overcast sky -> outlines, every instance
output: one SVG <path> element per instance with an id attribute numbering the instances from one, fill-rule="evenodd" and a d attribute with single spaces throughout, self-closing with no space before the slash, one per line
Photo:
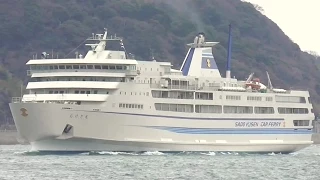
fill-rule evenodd
<path id="1" fill-rule="evenodd" d="M 298 44 L 303 51 L 315 51 L 320 55 L 320 0 L 244 0 L 252 3 L 257 4 L 264 9 L 264 14 L 274 21 L 292 40 Z"/>

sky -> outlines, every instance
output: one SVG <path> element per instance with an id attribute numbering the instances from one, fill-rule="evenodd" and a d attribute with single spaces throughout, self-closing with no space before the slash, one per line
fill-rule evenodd
<path id="1" fill-rule="evenodd" d="M 293 41 L 299 45 L 302 51 L 316 51 L 318 55 L 320 53 L 320 0 L 244 0 L 260 6 L 264 9 L 263 15 L 265 15 L 278 25 L 286 35 L 290 37 Z"/>

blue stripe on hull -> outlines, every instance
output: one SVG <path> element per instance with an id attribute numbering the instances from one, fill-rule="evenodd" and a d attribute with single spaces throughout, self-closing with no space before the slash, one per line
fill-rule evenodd
<path id="1" fill-rule="evenodd" d="M 73 111 L 92 112 L 99 113 L 119 114 L 137 116 L 153 117 L 166 118 L 178 119 L 189 120 L 214 120 L 218 121 L 225 120 L 229 120 L 234 121 L 238 120 L 245 121 L 259 121 L 263 120 L 268 121 L 282 121 L 285 119 L 281 118 L 210 118 L 192 117 L 175 116 L 159 115 L 144 114 L 132 113 L 112 112 L 102 111 L 96 111 L 78 110 L 70 110 Z"/>
<path id="2" fill-rule="evenodd" d="M 312 130 L 310 129 L 302 129 L 282 128 L 254 128 L 250 129 L 230 128 L 184 128 L 176 127 L 150 126 L 146 126 L 149 128 L 164 130 L 177 133 L 188 134 L 312 134 Z"/>

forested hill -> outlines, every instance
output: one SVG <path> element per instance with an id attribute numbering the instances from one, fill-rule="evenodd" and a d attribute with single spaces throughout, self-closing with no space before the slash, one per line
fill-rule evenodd
<path id="1" fill-rule="evenodd" d="M 9 113 L 7 104 L 12 96 L 20 95 L 20 86 L 19 79 L 25 82 L 27 80 L 25 63 L 36 53 L 46 52 L 59 52 L 59 57 L 63 57 L 93 33 L 102 33 L 104 26 L 113 34 L 124 37 L 124 41 L 127 51 L 133 53 L 137 58 L 147 60 L 152 52 L 156 59 L 162 61 L 171 61 L 175 67 L 179 67 L 187 51 L 185 44 L 191 42 L 196 34 L 200 31 L 205 33 L 208 40 L 221 42 L 213 50 L 217 62 L 221 73 L 225 73 L 226 56 L 227 52 L 228 26 L 231 22 L 233 29 L 232 75 L 239 79 L 245 79 L 252 71 L 266 83 L 266 76 L 265 71 L 269 71 L 274 87 L 287 88 L 309 89 L 315 102 L 320 103 L 320 89 L 319 74 L 314 62 L 314 57 L 301 51 L 298 45 L 292 42 L 280 29 L 276 24 L 256 10 L 251 4 L 235 0 L 102 0 L 12 0 L 8 1 L 0 0 L 0 86 L 0 99 L 1 103 L 0 120 L 5 112 Z M 86 49 L 82 46 L 78 52 L 84 54 Z M 73 52 L 69 57 L 75 56 Z"/>

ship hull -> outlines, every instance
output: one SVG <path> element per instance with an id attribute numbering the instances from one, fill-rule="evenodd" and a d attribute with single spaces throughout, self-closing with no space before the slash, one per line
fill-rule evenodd
<path id="1" fill-rule="evenodd" d="M 240 118 L 234 120 L 230 119 L 225 121 L 196 119 L 191 120 L 187 118 L 179 118 L 172 116 L 165 116 L 145 114 L 141 112 L 131 113 L 117 112 L 110 109 L 106 110 L 92 111 L 93 107 L 85 106 L 57 104 L 35 103 L 12 103 L 10 106 L 16 126 L 22 138 L 29 142 L 32 146 L 32 151 L 77 151 L 81 152 L 86 151 L 164 151 L 168 152 L 191 151 L 240 152 L 265 153 L 271 152 L 278 153 L 288 153 L 300 150 L 312 144 L 311 138 L 312 133 L 309 129 L 277 128 L 260 129 L 246 128 L 246 129 L 231 127 L 231 124 L 235 124 Z M 67 124 L 72 127 L 68 132 L 64 132 Z"/>
<path id="2" fill-rule="evenodd" d="M 102 151 L 127 152 L 145 152 L 149 151 L 172 152 L 236 152 L 259 153 L 289 153 L 298 151 L 309 146 L 311 142 L 292 142 L 292 144 L 280 143 L 265 143 L 261 144 L 257 143 L 235 143 L 213 144 L 208 143 L 204 144 L 178 143 L 150 142 L 126 141 L 98 140 L 78 139 L 61 140 L 54 139 L 49 140 L 37 141 L 31 143 L 32 147 L 31 151 L 59 152 L 79 152 Z"/>

